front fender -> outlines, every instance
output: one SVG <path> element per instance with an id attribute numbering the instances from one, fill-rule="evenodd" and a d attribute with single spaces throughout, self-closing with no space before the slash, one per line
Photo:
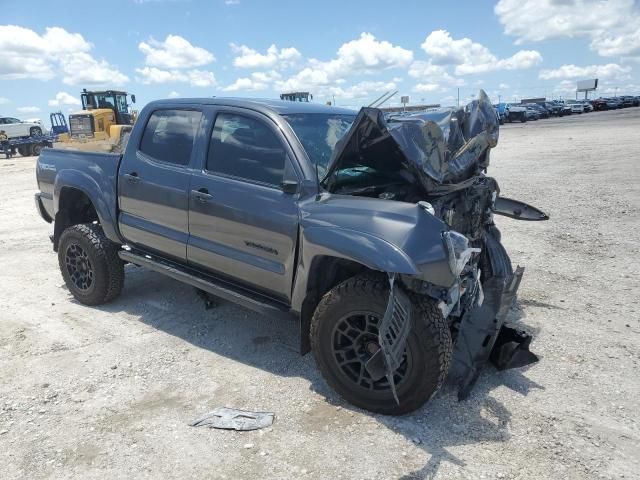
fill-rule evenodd
<path id="1" fill-rule="evenodd" d="M 109 177 L 104 179 L 98 179 L 82 171 L 74 169 L 64 169 L 57 172 L 54 183 L 53 193 L 54 205 L 54 214 L 57 215 L 59 210 L 59 203 L 62 190 L 67 187 L 82 191 L 92 202 L 105 235 L 114 242 L 121 243 L 121 239 L 117 230 L 115 219 L 116 215 L 117 196 L 115 190 L 115 179 L 111 182 Z"/>
<path id="2" fill-rule="evenodd" d="M 310 227 L 303 232 L 304 251 L 312 256 L 319 255 L 328 255 L 355 261 L 371 269 L 386 272 L 392 272 L 411 275 L 420 274 L 419 270 L 406 253 L 394 245 L 383 239 L 373 235 L 345 228 L 327 227 Z"/>
<path id="3" fill-rule="evenodd" d="M 301 313 L 303 303 L 306 297 L 309 280 L 309 272 L 316 257 L 327 256 L 345 259 L 356 262 L 373 270 L 411 275 L 417 275 L 421 272 L 406 253 L 394 245 L 385 240 L 370 234 L 343 228 L 319 226 L 305 228 L 301 231 L 300 242 L 300 257 L 297 268 L 292 296 L 292 309 Z"/>

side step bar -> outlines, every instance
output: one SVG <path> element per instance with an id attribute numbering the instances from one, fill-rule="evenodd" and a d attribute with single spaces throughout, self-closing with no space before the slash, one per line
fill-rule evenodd
<path id="1" fill-rule="evenodd" d="M 119 257 L 123 260 L 165 275 L 204 291 L 219 298 L 235 303 L 258 313 L 272 317 L 290 320 L 296 319 L 295 314 L 284 305 L 255 293 L 246 291 L 236 288 L 230 284 L 192 270 L 182 268 L 174 263 L 149 255 L 132 251 L 120 250 Z"/>

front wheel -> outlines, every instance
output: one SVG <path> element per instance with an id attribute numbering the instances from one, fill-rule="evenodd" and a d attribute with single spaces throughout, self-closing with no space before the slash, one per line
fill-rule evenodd
<path id="1" fill-rule="evenodd" d="M 59 266 L 65 283 L 72 294 L 78 301 L 86 305 L 98 305 L 106 303 L 117 297 L 121 291 L 124 283 L 124 264 L 118 256 L 118 247 L 106 237 L 99 224 L 78 224 L 68 228 L 61 234 L 58 249 Z"/>
<path id="2" fill-rule="evenodd" d="M 41 128 L 37 127 L 33 127 L 31 128 L 30 129 L 30 135 L 31 137 L 40 136 L 42 135 L 42 131 Z"/>
<path id="3" fill-rule="evenodd" d="M 378 327 L 384 315 L 389 295 L 389 282 L 385 276 L 357 275 L 336 286 L 323 297 L 314 314 L 311 324 L 311 345 L 318 368 L 329 385 L 340 395 L 354 405 L 378 413 L 396 415 L 408 413 L 420 407 L 434 395 L 443 383 L 449 368 L 452 349 L 450 330 L 435 301 L 425 297 L 411 296 L 412 310 L 412 326 L 401 365 L 394 373 L 394 381 L 400 404 L 396 403 L 387 377 L 374 381 L 365 368 L 365 364 L 380 347 L 378 340 Z"/>

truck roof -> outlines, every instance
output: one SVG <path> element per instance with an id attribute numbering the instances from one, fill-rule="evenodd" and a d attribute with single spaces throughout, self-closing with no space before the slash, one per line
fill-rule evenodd
<path id="1" fill-rule="evenodd" d="M 160 100 L 150 102 L 148 106 L 159 104 L 164 106 L 171 105 L 199 104 L 206 105 L 220 105 L 249 108 L 267 113 L 275 113 L 280 115 L 289 114 L 314 114 L 318 113 L 355 115 L 357 112 L 351 109 L 343 108 L 308 102 L 300 102 L 286 101 L 274 99 L 264 99 L 225 97 L 207 97 L 203 98 L 183 98 Z"/>

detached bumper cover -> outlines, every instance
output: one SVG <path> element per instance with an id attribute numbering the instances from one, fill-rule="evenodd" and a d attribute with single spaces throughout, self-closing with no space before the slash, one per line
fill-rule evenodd
<path id="1" fill-rule="evenodd" d="M 496 343 L 503 328 L 509 328 L 504 326 L 507 313 L 516 295 L 524 270 L 519 266 L 514 273 L 508 277 L 493 277 L 483 284 L 485 300 L 481 306 L 473 309 L 464 316 L 461 322 L 457 340 L 454 348 L 452 366 L 448 377 L 458 385 L 458 396 L 460 400 L 467 398 L 477 379 L 480 372 L 490 358 L 494 348 L 505 349 L 503 354 L 498 354 L 497 357 L 505 360 L 500 363 L 505 369 L 510 364 L 509 359 L 518 347 L 511 348 L 508 353 L 507 342 Z M 528 350 L 530 339 L 522 348 Z M 532 362 L 528 362 L 517 366 L 522 366 Z"/>

